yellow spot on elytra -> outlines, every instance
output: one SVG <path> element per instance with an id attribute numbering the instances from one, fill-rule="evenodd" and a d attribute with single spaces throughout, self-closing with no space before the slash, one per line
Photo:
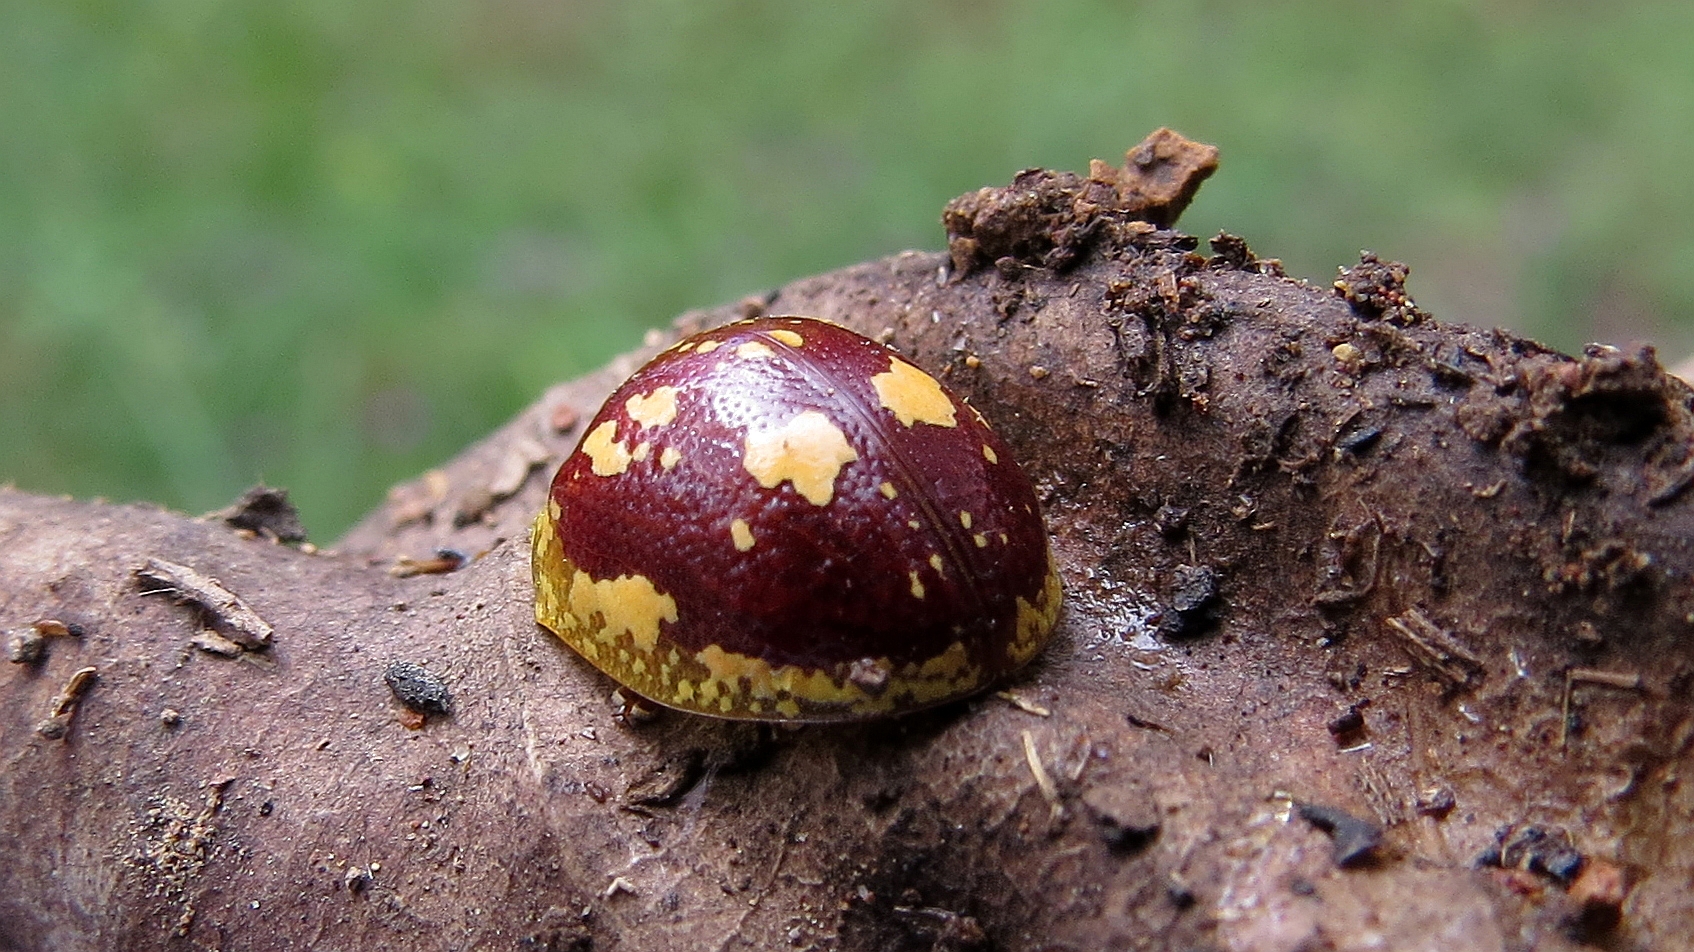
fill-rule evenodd
<path id="1" fill-rule="evenodd" d="M 632 461 L 644 461 L 648 456 L 651 449 L 651 443 L 644 441 L 637 445 L 631 455 Z"/>
<path id="2" fill-rule="evenodd" d="M 938 574 L 943 573 L 944 565 L 941 556 L 937 553 L 930 556 L 928 561 L 931 566 Z"/>
<path id="3" fill-rule="evenodd" d="M 917 529 L 921 529 L 921 523 L 917 519 L 912 519 L 907 522 L 909 527 L 915 530 Z"/>
<path id="4" fill-rule="evenodd" d="M 989 445 L 983 443 L 982 450 L 984 455 L 988 462 L 995 465 L 998 461 L 997 455 Z"/>
<path id="5" fill-rule="evenodd" d="M 804 343 L 803 337 L 798 333 L 794 331 L 786 329 L 776 329 L 768 332 L 769 336 L 791 347 L 801 347 Z"/>
<path id="6" fill-rule="evenodd" d="M 948 428 L 956 426 L 955 407 L 936 380 L 913 365 L 897 358 L 892 358 L 890 370 L 872 377 L 871 382 L 883 407 L 893 412 L 902 425 L 910 427 L 917 421 Z"/>
<path id="7" fill-rule="evenodd" d="M 1004 532 L 998 533 L 999 540 L 1001 544 L 1007 544 L 1008 540 L 1008 535 Z"/>
<path id="8" fill-rule="evenodd" d="M 659 458 L 659 463 L 664 470 L 668 471 L 674 468 L 681 459 L 681 453 L 675 447 L 667 447 L 661 451 Z"/>
<path id="9" fill-rule="evenodd" d="M 785 699 L 778 702 L 775 706 L 776 711 L 785 717 L 792 718 L 797 717 L 801 711 L 798 706 L 792 699 Z"/>
<path id="10" fill-rule="evenodd" d="M 897 495 L 896 487 L 890 482 L 884 481 L 879 488 L 880 492 L 888 499 L 894 499 Z"/>
<path id="11" fill-rule="evenodd" d="M 774 353 L 767 344 L 756 341 L 750 341 L 740 344 L 736 349 L 736 353 L 739 357 L 751 359 L 772 357 Z"/>
<path id="12" fill-rule="evenodd" d="M 609 644 L 621 634 L 628 633 L 638 651 L 651 652 L 658 641 L 661 621 L 674 623 L 678 617 L 675 601 L 670 595 L 658 592 L 649 579 L 640 575 L 623 575 L 613 579 L 596 580 L 578 568 L 571 581 L 568 598 L 570 612 L 578 619 L 587 621 L 597 614 L 604 620 L 595 633 L 600 640 Z"/>
<path id="13" fill-rule="evenodd" d="M 707 354 L 715 350 L 723 344 L 718 340 L 709 340 L 700 343 L 697 348 L 697 353 L 702 354 Z"/>
<path id="14" fill-rule="evenodd" d="M 858 458 L 842 431 L 820 411 L 806 410 L 776 429 L 747 432 L 743 465 L 766 489 L 775 488 L 786 480 L 791 481 L 796 491 L 814 505 L 825 506 L 833 499 L 835 480 L 842 466 Z"/>
<path id="15" fill-rule="evenodd" d="M 909 572 L 911 584 L 911 592 L 914 597 L 920 599 L 924 598 L 925 593 L 925 589 L 916 571 Z"/>
<path id="16" fill-rule="evenodd" d="M 608 419 L 591 431 L 583 441 L 581 450 L 590 457 L 592 470 L 597 476 L 610 476 L 619 475 L 626 471 L 631 460 L 630 453 L 623 443 L 615 440 L 616 422 Z"/>
<path id="17" fill-rule="evenodd" d="M 676 417 L 678 388 L 668 385 L 658 387 L 648 394 L 632 396 L 625 401 L 625 408 L 630 418 L 642 427 L 658 426 L 670 423 Z"/>
<path id="18" fill-rule="evenodd" d="M 959 516 L 962 526 L 968 530 L 972 524 L 972 515 L 967 511 L 961 511 Z"/>
<path id="19" fill-rule="evenodd" d="M 973 540 L 979 548 L 988 546 L 988 538 L 983 533 L 978 533 L 973 536 Z"/>
<path id="20" fill-rule="evenodd" d="M 747 521 L 738 518 L 731 521 L 730 532 L 735 548 L 739 551 L 744 552 L 748 551 L 756 544 Z"/>
<path id="21" fill-rule="evenodd" d="M 678 683 L 675 695 L 676 699 L 679 703 L 686 703 L 692 701 L 695 691 L 695 687 L 693 682 L 685 679 Z"/>

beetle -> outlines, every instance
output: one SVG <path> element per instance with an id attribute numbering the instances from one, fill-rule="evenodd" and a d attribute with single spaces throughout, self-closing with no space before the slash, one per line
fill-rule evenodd
<path id="1" fill-rule="evenodd" d="M 733 323 L 688 337 L 661 353 L 622 384 L 586 426 L 578 446 L 557 470 L 531 538 L 537 621 L 621 685 L 662 705 L 716 717 L 776 721 L 858 720 L 906 713 L 976 693 L 1032 660 L 1051 637 L 1063 598 L 1033 485 L 977 411 L 896 352 L 833 323 L 805 317 L 765 317 Z"/>

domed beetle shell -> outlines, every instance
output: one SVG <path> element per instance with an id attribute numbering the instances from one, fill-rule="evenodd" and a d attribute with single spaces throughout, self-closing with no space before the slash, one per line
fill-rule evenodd
<path id="1" fill-rule="evenodd" d="M 537 620 L 620 684 L 660 704 L 716 717 L 784 721 L 854 720 L 904 713 L 975 693 L 1032 659 L 1050 638 L 1062 597 L 1033 487 L 977 411 L 892 350 L 836 325 L 808 318 L 762 318 L 731 324 L 689 337 L 657 356 L 615 391 L 557 472 L 532 537 Z"/>

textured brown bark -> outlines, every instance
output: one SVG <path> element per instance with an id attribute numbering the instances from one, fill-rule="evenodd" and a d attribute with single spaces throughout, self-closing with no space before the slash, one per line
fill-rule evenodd
<path id="1" fill-rule="evenodd" d="M 1368 258 L 1332 290 L 1290 280 L 1226 235 L 1203 257 L 1191 238 L 1147 224 L 1120 183 L 1097 167 L 1089 177 L 1037 172 L 949 207 L 952 254 L 909 253 L 791 284 L 762 301 L 683 316 L 679 333 L 758 310 L 823 316 L 891 342 L 973 401 L 1016 450 L 1042 492 L 1069 599 L 1056 643 L 1004 693 L 888 723 L 787 731 L 673 715 L 637 728 L 614 722 L 608 682 L 532 624 L 525 534 L 551 469 L 602 397 L 653 348 L 550 392 L 506 427 L 396 494 L 329 552 L 309 554 L 168 512 L 0 492 L 0 622 L 9 632 L 50 617 L 83 630 L 44 638 L 46 659 L 0 670 L 0 949 L 1313 949 L 1678 948 L 1694 942 L 1694 785 L 1688 784 L 1694 675 L 1694 396 L 1643 352 L 1562 356 L 1511 335 L 1437 322 L 1403 295 L 1403 268 Z M 221 657 L 191 646 L 209 612 L 146 592 L 133 574 L 154 557 L 219 580 L 274 629 L 271 647 Z M 451 711 L 410 730 L 383 677 L 393 661 L 415 662 L 451 690 Z M 397 557 L 428 563 L 439 545 L 474 556 L 459 572 L 393 577 Z M 52 739 L 37 731 L 78 669 L 97 670 Z"/>

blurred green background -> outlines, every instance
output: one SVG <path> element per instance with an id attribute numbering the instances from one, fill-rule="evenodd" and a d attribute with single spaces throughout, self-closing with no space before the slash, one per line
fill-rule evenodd
<path id="1" fill-rule="evenodd" d="M 0 0 L 0 479 L 36 491 L 154 500 L 195 513 L 220 506 L 259 478 L 291 489 L 315 538 L 331 539 L 398 481 L 444 459 L 560 380 L 595 367 L 677 313 L 909 247 L 940 249 L 943 202 L 1032 165 L 1084 170 L 1090 156 L 1112 160 L 1159 124 L 1221 146 L 1224 164 L 1182 223 L 1202 237 L 1226 228 L 1320 285 L 1364 247 L 1411 263 L 1413 294 L 1442 317 L 1512 327 L 1567 349 L 1589 340 L 1655 339 L 1670 358 L 1694 349 L 1694 3 L 1228 2 L 719 2 L 715 0 Z"/>

